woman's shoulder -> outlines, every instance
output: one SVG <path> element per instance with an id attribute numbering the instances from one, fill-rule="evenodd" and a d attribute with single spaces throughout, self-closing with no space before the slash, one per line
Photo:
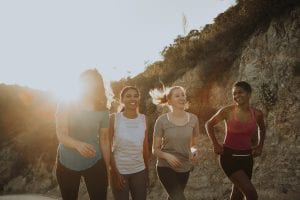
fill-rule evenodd
<path id="1" fill-rule="evenodd" d="M 232 111 L 235 107 L 237 105 L 232 104 L 231 105 L 227 105 L 222 107 L 220 110 L 228 111 Z"/>
<path id="2" fill-rule="evenodd" d="M 65 113 L 69 113 L 74 110 L 77 106 L 76 107 L 75 102 L 65 101 L 59 101 L 57 105 L 56 112 L 56 114 Z"/>
<path id="3" fill-rule="evenodd" d="M 198 116 L 196 114 L 189 112 L 187 112 L 190 117 L 191 120 L 198 120 Z"/>
<path id="4" fill-rule="evenodd" d="M 232 105 L 227 105 L 222 107 L 217 111 L 217 115 L 222 119 L 228 119 L 232 118 L 235 106 L 234 104 L 230 104 Z"/>
<path id="5" fill-rule="evenodd" d="M 109 117 L 111 120 L 115 120 L 116 118 L 120 118 L 122 113 L 123 112 L 113 112 L 115 113 L 111 113 L 110 112 Z"/>
<path id="6" fill-rule="evenodd" d="M 138 113 L 138 117 L 139 116 L 143 118 L 144 118 L 148 117 L 146 115 L 142 113 Z"/>
<path id="7" fill-rule="evenodd" d="M 255 116 L 258 117 L 262 117 L 263 116 L 263 112 L 261 110 L 254 107 L 251 107 L 251 108 L 253 111 Z"/>
<path id="8" fill-rule="evenodd" d="M 142 113 L 138 113 L 138 118 L 137 119 L 142 122 L 146 122 L 148 120 L 146 115 Z"/>
<path id="9" fill-rule="evenodd" d="M 102 115 L 110 115 L 108 110 L 98 110 L 100 111 L 96 111 L 98 112 Z"/>
<path id="10" fill-rule="evenodd" d="M 161 114 L 160 117 L 159 115 L 156 121 L 163 121 L 167 120 L 167 113 L 163 113 L 165 114 Z"/>
<path id="11" fill-rule="evenodd" d="M 234 111 L 235 105 L 233 104 L 229 105 L 227 105 L 222 107 L 217 111 L 222 114 L 227 115 Z"/>

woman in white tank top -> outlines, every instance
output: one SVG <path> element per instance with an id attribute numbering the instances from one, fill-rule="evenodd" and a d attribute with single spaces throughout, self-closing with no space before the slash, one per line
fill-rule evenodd
<path id="1" fill-rule="evenodd" d="M 146 199 L 148 180 L 148 143 L 147 124 L 145 115 L 139 113 L 138 110 L 140 95 L 138 90 L 136 87 L 128 86 L 123 88 L 120 94 L 120 99 L 123 106 L 122 111 L 111 115 L 110 120 L 110 134 L 112 138 L 112 148 L 111 171 L 111 185 L 115 200 L 129 200 L 129 192 L 133 200 L 144 200 Z"/>

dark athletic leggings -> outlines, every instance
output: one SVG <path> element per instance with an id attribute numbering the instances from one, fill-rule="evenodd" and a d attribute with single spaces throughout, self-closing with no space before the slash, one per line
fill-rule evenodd
<path id="1" fill-rule="evenodd" d="M 115 200 L 129 200 L 129 191 L 133 200 L 146 200 L 147 192 L 147 175 L 145 170 L 143 170 L 137 173 L 122 175 L 125 179 L 126 180 L 125 184 L 124 189 L 119 190 L 113 187 L 112 188 L 113 193 L 115 198 Z"/>
<path id="2" fill-rule="evenodd" d="M 158 176 L 162 184 L 166 190 L 169 196 L 168 199 L 171 200 L 186 200 L 185 196 L 184 195 L 184 190 L 186 185 L 188 181 L 189 175 L 190 172 L 177 172 L 172 169 L 168 167 L 157 167 L 157 170 Z"/>
<path id="3" fill-rule="evenodd" d="M 108 182 L 107 177 L 107 173 L 105 164 L 102 158 L 92 167 L 82 171 L 75 171 L 65 167 L 58 161 L 57 162 L 56 176 L 59 186 L 63 200 L 77 200 L 81 176 L 83 176 L 85 181 L 89 196 L 91 200 L 106 200 Z"/>

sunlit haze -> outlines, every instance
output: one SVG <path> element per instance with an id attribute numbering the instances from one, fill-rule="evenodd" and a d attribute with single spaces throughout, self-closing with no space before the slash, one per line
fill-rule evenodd
<path id="1" fill-rule="evenodd" d="M 235 0 L 117 0 L 108 1 L 96 0 L 85 1 L 79 0 L 0 0 L 0 23 L 1 27 L 0 36 L 0 82 L 7 84 L 16 84 L 42 90 L 50 91 L 59 95 L 70 93 L 69 87 L 74 87 L 80 73 L 87 68 L 96 68 L 103 74 L 105 81 L 118 80 L 124 77 L 133 76 L 143 71 L 147 65 L 161 59 L 160 52 L 179 35 L 184 35 L 192 29 L 201 29 L 205 24 L 212 23 L 216 16 L 235 4 Z M 183 21 L 184 16 L 186 20 L 186 27 Z"/>

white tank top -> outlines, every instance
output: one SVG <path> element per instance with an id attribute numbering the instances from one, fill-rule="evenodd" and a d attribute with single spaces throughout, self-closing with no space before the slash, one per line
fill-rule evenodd
<path id="1" fill-rule="evenodd" d="M 145 118 L 144 114 L 138 114 L 137 118 L 131 119 L 124 116 L 122 112 L 120 112 L 115 115 L 114 133 L 113 146 L 113 153 L 117 168 L 121 174 L 130 174 L 138 172 L 144 170 L 145 166 L 143 156 L 143 145 L 145 134 L 146 127 Z"/>

